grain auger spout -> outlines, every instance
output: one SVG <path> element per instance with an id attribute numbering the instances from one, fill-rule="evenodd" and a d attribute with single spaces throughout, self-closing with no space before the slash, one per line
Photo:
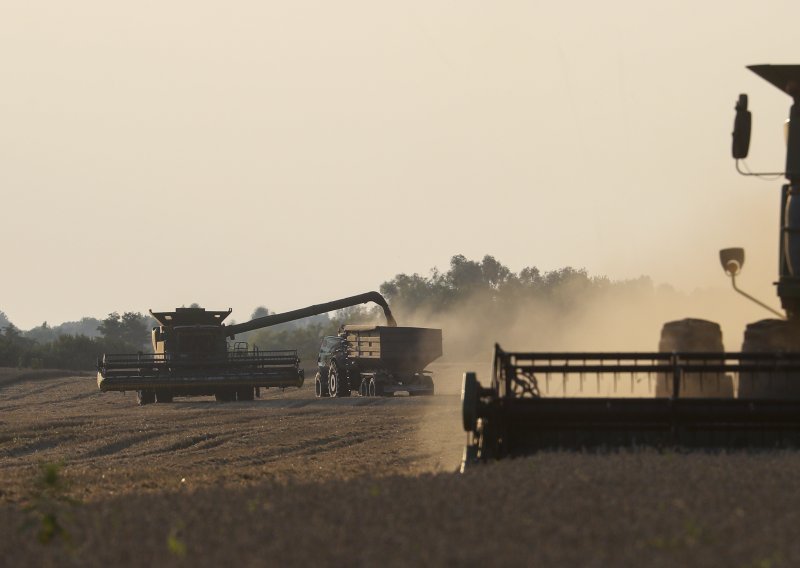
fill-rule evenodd
<path id="1" fill-rule="evenodd" d="M 118 354 L 104 354 L 98 361 L 98 387 L 103 391 L 135 391 L 140 405 L 156 402 L 171 402 L 174 396 L 214 395 L 218 401 L 249 401 L 259 394 L 259 388 L 302 387 L 305 378 L 296 350 L 281 350 L 263 351 L 240 340 L 230 345 L 227 340 L 239 334 L 365 303 L 374 302 L 382 307 L 389 327 L 396 327 L 396 322 L 386 301 L 377 291 L 358 295 L 279 314 L 273 314 L 243 323 L 226 326 L 223 322 L 232 311 L 208 311 L 200 307 L 178 308 L 171 312 L 150 312 L 160 325 L 152 329 L 152 353 Z"/>
<path id="2" fill-rule="evenodd" d="M 385 298 L 379 293 L 375 291 L 369 292 L 329 302 L 278 314 L 269 315 L 239 324 L 224 326 L 225 337 L 233 338 L 237 334 L 272 326 L 358 305 L 372 302 L 380 306 L 383 310 L 388 326 L 396 327 L 397 323 Z"/>

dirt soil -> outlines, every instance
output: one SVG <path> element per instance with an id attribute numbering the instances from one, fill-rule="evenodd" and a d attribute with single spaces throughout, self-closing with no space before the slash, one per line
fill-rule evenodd
<path id="1" fill-rule="evenodd" d="M 415 398 L 316 400 L 311 389 L 266 392 L 261 399 L 248 403 L 217 403 L 209 398 L 178 399 L 172 404 L 137 407 L 132 393 L 99 393 L 93 376 L 69 376 L 56 371 L 29 373 L 0 369 L 0 542 L 0 566 L 216 565 L 481 565 L 608 566 L 612 565 L 791 566 L 800 564 L 800 539 L 795 538 L 800 514 L 800 492 L 794 491 L 800 456 L 792 452 L 761 454 L 680 454 L 645 451 L 606 454 L 550 453 L 479 467 L 464 475 L 456 474 L 465 437 L 461 429 L 458 397 L 454 394 Z"/>

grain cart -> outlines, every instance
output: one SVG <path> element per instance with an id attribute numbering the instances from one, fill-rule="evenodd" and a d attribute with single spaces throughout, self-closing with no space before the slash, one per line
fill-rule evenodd
<path id="1" fill-rule="evenodd" d="M 784 175 L 790 182 L 782 187 L 778 294 L 786 314 L 780 313 L 738 289 L 735 279 L 744 261 L 743 249 L 720 250 L 720 261 L 736 290 L 780 316 L 748 325 L 741 352 L 724 353 L 718 324 L 701 320 L 682 320 L 664 325 L 659 352 L 591 353 L 508 352 L 496 344 L 489 386 L 482 386 L 473 372 L 465 373 L 462 386 L 463 425 L 468 437 L 462 467 L 481 461 L 536 452 L 544 449 L 650 445 L 698 448 L 772 448 L 800 446 L 800 196 L 800 126 L 800 65 L 759 65 L 748 68 L 794 98 L 787 135 L 787 157 Z M 739 173 L 758 175 L 742 171 L 738 162 L 748 154 L 751 120 L 746 95 L 739 96 L 733 136 L 733 153 Z"/>
<path id="2" fill-rule="evenodd" d="M 139 405 L 157 402 L 171 402 L 174 396 L 203 395 L 214 395 L 218 401 L 252 401 L 260 388 L 279 387 L 301 387 L 304 381 L 296 350 L 265 351 L 250 347 L 244 342 L 229 343 L 237 334 L 268 327 L 368 302 L 380 305 L 390 326 L 397 325 L 384 298 L 376 291 L 279 314 L 269 315 L 239 324 L 226 325 L 222 322 L 232 311 L 208 311 L 202 308 L 178 308 L 172 312 L 150 312 L 160 325 L 152 329 L 153 353 L 117 354 L 104 354 L 97 361 L 97 382 L 101 391 L 136 391 Z"/>
<path id="3" fill-rule="evenodd" d="M 318 358 L 318 371 L 315 378 L 315 392 L 317 397 L 349 397 L 355 389 L 363 396 L 392 396 L 397 392 L 406 392 L 411 395 L 434 395 L 434 383 L 430 371 L 424 370 L 426 366 L 442 355 L 442 329 L 409 327 L 361 325 L 343 325 L 338 336 L 324 337 Z"/>

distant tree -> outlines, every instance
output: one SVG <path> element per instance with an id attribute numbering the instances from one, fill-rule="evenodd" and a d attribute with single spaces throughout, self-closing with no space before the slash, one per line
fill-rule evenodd
<path id="1" fill-rule="evenodd" d="M 0 329 L 1 329 L 7 326 L 11 323 L 7 316 L 4 312 L 0 310 Z"/>
<path id="2" fill-rule="evenodd" d="M 117 312 L 113 312 L 99 324 L 98 329 L 105 340 L 118 341 L 129 346 L 133 349 L 141 349 L 144 344 L 148 341 L 148 318 L 137 312 L 126 312 L 121 315 Z"/>
<path id="3" fill-rule="evenodd" d="M 58 335 L 83 335 L 89 337 L 99 337 L 98 327 L 101 323 L 101 321 L 95 318 L 89 317 L 84 317 L 77 321 L 66 322 L 52 327 L 53 331 Z"/>
<path id="4" fill-rule="evenodd" d="M 25 337 L 32 339 L 39 343 L 44 343 L 52 341 L 59 335 L 54 329 L 49 326 L 45 320 L 42 325 L 34 328 L 24 333 Z"/>
<path id="5" fill-rule="evenodd" d="M 258 306 L 252 313 L 250 319 L 255 319 L 267 316 L 271 313 L 267 308 L 263 306 Z"/>

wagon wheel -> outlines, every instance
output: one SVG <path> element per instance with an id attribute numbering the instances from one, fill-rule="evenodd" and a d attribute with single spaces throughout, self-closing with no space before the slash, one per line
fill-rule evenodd
<path id="1" fill-rule="evenodd" d="M 315 376 L 315 396 L 318 398 L 325 397 L 329 395 L 327 380 L 326 382 L 318 371 Z"/>

